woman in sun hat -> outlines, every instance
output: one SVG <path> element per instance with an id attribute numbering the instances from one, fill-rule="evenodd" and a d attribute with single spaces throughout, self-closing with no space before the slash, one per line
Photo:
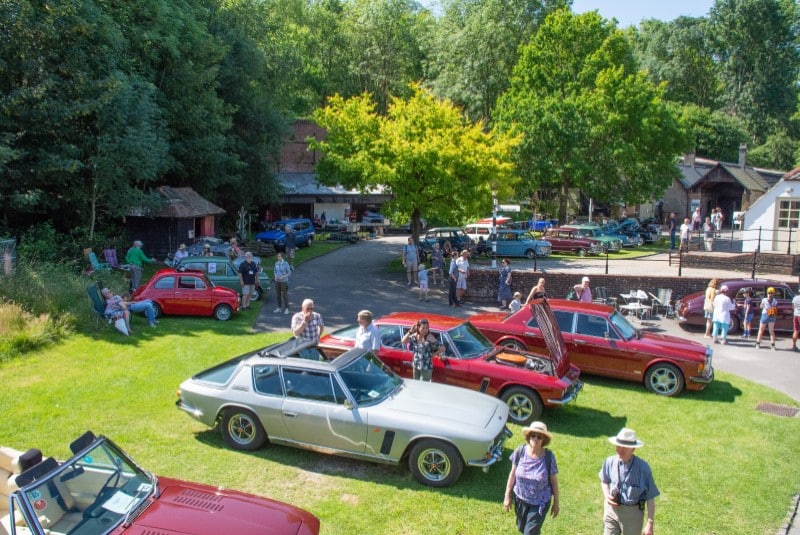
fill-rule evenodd
<path id="1" fill-rule="evenodd" d="M 559 490 L 557 476 L 558 470 L 554 453 L 545 447 L 552 441 L 552 435 L 543 422 L 536 421 L 521 430 L 526 442 L 513 451 L 510 457 L 512 464 L 507 483 L 504 500 L 504 507 L 507 512 L 513 503 L 516 515 L 516 523 L 518 530 L 526 535 L 539 535 L 542 527 L 552 503 L 552 515 L 554 519 L 559 513 Z"/>
<path id="2" fill-rule="evenodd" d="M 617 435 L 608 439 L 616 448 L 616 454 L 607 458 L 604 463 L 599 475 L 604 496 L 604 510 L 603 515 L 604 535 L 635 534 L 652 535 L 654 527 L 655 498 L 660 494 L 653 478 L 651 469 L 647 462 L 634 455 L 635 450 L 645 445 L 637 436 L 634 430 L 627 428 L 622 428 Z M 647 522 L 644 522 L 646 504 Z"/>

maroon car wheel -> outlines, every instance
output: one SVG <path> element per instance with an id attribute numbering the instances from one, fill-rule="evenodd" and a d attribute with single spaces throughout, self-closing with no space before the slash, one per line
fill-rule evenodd
<path id="1" fill-rule="evenodd" d="M 543 404 L 537 393 L 528 388 L 522 387 L 512 387 L 502 393 L 501 398 L 507 404 L 509 411 L 508 419 L 515 424 L 520 425 L 526 425 L 536 420 L 541 416 L 543 409 Z"/>
<path id="2" fill-rule="evenodd" d="M 645 384 L 648 389 L 656 394 L 669 397 L 677 395 L 683 390 L 684 384 L 684 379 L 682 373 L 676 366 L 666 363 L 659 363 L 650 367 L 645 374 Z"/>

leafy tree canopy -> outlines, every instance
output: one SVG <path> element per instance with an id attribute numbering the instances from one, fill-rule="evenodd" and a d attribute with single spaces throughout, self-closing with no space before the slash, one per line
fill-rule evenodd
<path id="1" fill-rule="evenodd" d="M 311 147 L 322 151 L 325 157 L 318 166 L 321 182 L 363 189 L 382 186 L 395 197 L 388 208 L 397 213 L 411 216 L 416 239 L 420 217 L 453 221 L 463 221 L 491 209 L 491 186 L 496 183 L 500 197 L 510 194 L 516 180 L 511 159 L 511 151 L 519 141 L 519 137 L 486 130 L 483 123 L 469 124 L 452 102 L 439 100 L 417 84 L 412 84 L 410 98 L 392 98 L 386 116 L 378 115 L 374 101 L 366 94 L 348 99 L 334 95 L 326 107 L 315 112 L 314 120 L 327 131 L 324 140 L 308 139 Z"/>

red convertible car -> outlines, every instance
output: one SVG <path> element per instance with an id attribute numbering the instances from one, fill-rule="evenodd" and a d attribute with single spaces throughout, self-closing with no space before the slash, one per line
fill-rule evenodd
<path id="1" fill-rule="evenodd" d="M 553 299 L 549 302 L 566 344 L 570 360 L 585 373 L 644 383 L 648 389 L 659 395 L 673 396 L 685 389 L 700 390 L 713 380 L 712 349 L 699 343 L 672 336 L 643 331 L 634 327 L 615 309 L 604 305 Z M 535 350 L 546 346 L 536 317 L 532 315 L 530 307 L 524 307 L 516 313 L 482 313 L 470 317 L 469 321 L 495 343 L 514 348 Z"/>
<path id="2" fill-rule="evenodd" d="M 443 355 L 434 357 L 433 381 L 480 391 L 499 398 L 506 402 L 509 408 L 509 420 L 516 424 L 524 425 L 539 418 L 544 407 L 562 405 L 574 400 L 582 387 L 579 369 L 570 363 L 565 350 L 564 342 L 556 328 L 552 314 L 546 304 L 534 308 L 540 324 L 549 326 L 545 331 L 551 356 L 495 346 L 472 325 L 460 318 L 415 312 L 392 313 L 374 321 L 381 333 L 382 343 L 378 356 L 387 366 L 403 377 L 412 377 L 412 352 L 400 342 L 403 336 L 421 318 L 428 318 L 431 332 L 439 338 L 446 349 Z M 320 346 L 353 348 L 357 325 L 331 333 L 320 340 Z"/>
<path id="3" fill-rule="evenodd" d="M 228 288 L 217 286 L 208 279 L 203 272 L 190 270 L 182 271 L 171 269 L 164 269 L 159 271 L 144 285 L 136 289 L 131 296 L 132 301 L 152 300 L 157 315 L 175 315 L 212 316 L 221 321 L 229 320 L 239 309 L 239 299 L 238 292 Z"/>

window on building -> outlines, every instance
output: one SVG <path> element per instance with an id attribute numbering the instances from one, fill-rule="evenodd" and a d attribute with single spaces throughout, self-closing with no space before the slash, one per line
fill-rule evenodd
<path id="1" fill-rule="evenodd" d="M 779 204 L 778 221 L 778 228 L 785 229 L 791 228 L 796 229 L 800 227 L 800 200 L 780 200 Z"/>

